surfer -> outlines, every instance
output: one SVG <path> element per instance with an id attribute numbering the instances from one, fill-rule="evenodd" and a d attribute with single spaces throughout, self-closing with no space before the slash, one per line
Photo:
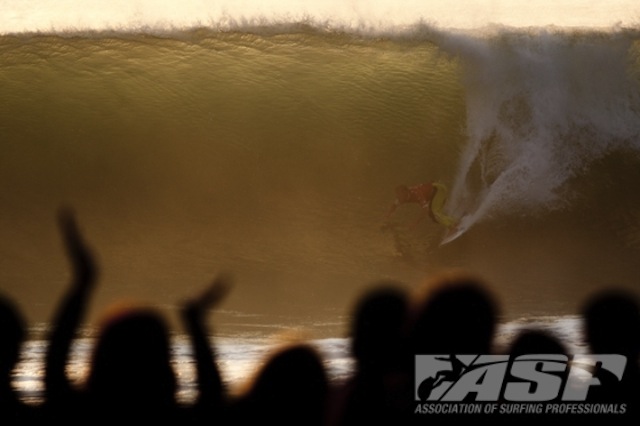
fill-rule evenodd
<path id="1" fill-rule="evenodd" d="M 446 201 L 447 195 L 447 187 L 441 183 L 435 182 L 427 182 L 411 186 L 402 185 L 396 186 L 396 199 L 390 207 L 385 219 L 385 225 L 400 205 L 410 203 L 418 204 L 422 208 L 422 212 L 412 226 L 412 228 L 418 225 L 424 218 L 428 214 L 434 222 L 445 226 L 451 231 L 455 229 L 457 221 L 444 213 L 442 210 Z"/>

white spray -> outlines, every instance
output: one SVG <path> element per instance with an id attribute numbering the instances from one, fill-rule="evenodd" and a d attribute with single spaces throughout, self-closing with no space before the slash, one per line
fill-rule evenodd
<path id="1" fill-rule="evenodd" d="M 461 156 L 448 208 L 453 216 L 468 215 L 463 222 L 469 226 L 488 217 L 518 213 L 547 211 L 564 207 L 569 200 L 566 185 L 570 179 L 580 175 L 594 161 L 615 150 L 629 150 L 640 154 L 640 92 L 638 76 L 631 73 L 633 40 L 639 36 L 624 31 L 587 33 L 545 30 L 513 30 L 497 29 L 488 35 L 445 34 L 439 43 L 442 49 L 459 58 L 466 95 L 468 142 Z"/>

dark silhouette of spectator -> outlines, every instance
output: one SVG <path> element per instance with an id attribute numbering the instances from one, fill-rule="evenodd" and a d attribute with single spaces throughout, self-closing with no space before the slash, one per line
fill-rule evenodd
<path id="1" fill-rule="evenodd" d="M 76 387 L 68 378 L 65 372 L 73 339 L 86 308 L 88 299 L 95 285 L 97 270 L 93 254 L 83 240 L 72 212 L 64 211 L 60 216 L 60 225 L 68 255 L 73 266 L 73 281 L 55 316 L 46 359 L 45 376 L 45 393 L 47 408 L 52 420 L 73 424 L 99 421 L 104 423 L 123 422 L 130 424 L 155 424 L 162 421 L 172 423 L 179 421 L 179 407 L 175 400 L 176 380 L 170 361 L 170 344 L 167 326 L 159 314 L 150 308 L 136 308 L 126 307 L 110 311 L 99 327 L 98 336 L 91 360 L 88 376 L 82 386 Z"/>
<path id="2" fill-rule="evenodd" d="M 626 366 L 620 381 L 607 380 L 604 369 L 594 369 L 593 373 L 595 377 L 600 379 L 601 385 L 590 387 L 588 397 L 590 401 L 626 404 L 627 412 L 623 415 L 612 415 L 606 420 L 628 424 L 636 424 L 640 418 L 640 373 L 639 369 L 640 343 L 640 305 L 635 295 L 622 289 L 611 288 L 598 292 L 587 299 L 583 306 L 582 313 L 584 321 L 584 337 L 592 354 L 619 354 L 626 357 Z"/>
<path id="3" fill-rule="evenodd" d="M 416 296 L 410 312 L 409 348 L 412 359 L 407 359 L 407 366 L 412 368 L 415 355 L 436 355 L 449 358 L 467 354 L 490 354 L 494 352 L 494 341 L 499 311 L 497 304 L 485 283 L 476 277 L 458 270 L 440 272 L 432 277 Z M 431 414 L 427 416 L 415 414 L 410 418 L 410 424 L 446 424 L 460 419 L 454 415 L 440 414 Z M 433 378 L 420 384 L 416 390 L 412 389 L 411 400 L 424 396 L 431 392 L 429 384 L 437 379 Z M 470 422 L 476 422 L 489 419 L 486 414 L 464 414 L 464 420 Z M 472 392 L 461 402 L 473 402 L 475 397 Z M 459 373 L 461 369 L 452 364 L 453 370 L 451 374 Z"/>
<path id="4" fill-rule="evenodd" d="M 403 368 L 402 362 L 406 357 L 406 328 L 408 304 L 407 296 L 398 283 L 388 282 L 381 282 L 362 296 L 355 306 L 351 330 L 352 352 L 355 362 L 355 370 L 351 377 L 337 388 L 333 395 L 331 407 L 330 425 L 393 424 L 413 410 L 410 390 L 413 385 L 413 376 Z"/>
<path id="5" fill-rule="evenodd" d="M 49 337 L 49 344 L 45 361 L 45 401 L 46 411 L 51 420 L 57 420 L 70 422 L 74 420 L 81 421 L 81 417 L 76 410 L 80 411 L 80 402 L 77 397 L 75 388 L 69 380 L 66 374 L 66 366 L 70 353 L 71 345 L 80 322 L 86 308 L 87 300 L 95 282 L 97 270 L 92 253 L 83 241 L 72 213 L 67 210 L 60 212 L 58 219 L 65 249 L 72 266 L 72 280 L 69 290 L 63 297 L 52 323 L 52 331 Z"/>
<path id="6" fill-rule="evenodd" d="M 525 329 L 519 331 L 507 347 L 507 352 L 511 357 L 511 361 L 522 355 L 542 356 L 547 355 L 559 355 L 563 357 L 555 361 L 564 365 L 564 370 L 551 372 L 561 379 L 564 384 L 568 373 L 568 367 L 569 353 L 561 339 L 550 331 L 532 328 Z M 507 414 L 492 417 L 492 423 L 511 425 L 515 423 L 537 425 L 542 421 L 547 421 L 554 424 L 567 422 L 570 418 L 571 414 L 524 412 L 517 410 L 505 410 Z M 529 387 L 531 393 L 538 391 L 537 384 L 511 375 L 508 372 L 506 378 L 509 383 L 522 382 L 527 383 Z M 542 395 L 541 398 L 554 398 L 552 399 L 543 399 L 543 403 L 561 403 L 561 388 L 557 395 Z M 523 401 L 508 401 L 502 400 L 500 404 L 512 404 L 516 406 Z M 533 405 L 540 403 L 540 401 L 533 401 Z M 547 358 L 547 362 L 554 362 Z M 540 364 L 535 368 L 540 368 Z"/>
<path id="7" fill-rule="evenodd" d="M 217 367 L 215 354 L 209 340 L 208 334 L 204 319 L 207 312 L 217 306 L 227 294 L 230 288 L 230 280 L 226 277 L 220 276 L 201 294 L 185 303 L 181 313 L 188 333 L 192 341 L 195 360 L 197 389 L 198 394 L 195 402 L 191 408 L 191 418 L 195 424 L 223 424 L 228 422 L 228 396 L 220 372 Z"/>
<path id="8" fill-rule="evenodd" d="M 263 364 L 256 377 L 250 384 L 249 388 L 236 397 L 233 406 L 233 424 L 273 424 L 281 426 L 323 426 L 326 420 L 329 386 L 328 378 L 321 358 L 316 349 L 306 343 L 297 343 L 280 349 Z"/>
<path id="9" fill-rule="evenodd" d="M 418 295 L 411 314 L 410 348 L 413 355 L 420 354 L 449 355 L 454 354 L 492 354 L 499 309 L 498 305 L 482 280 L 459 271 L 448 271 L 436 275 L 423 287 L 426 293 Z"/>
<path id="10" fill-rule="evenodd" d="M 146 422 L 166 420 L 177 420 L 178 411 L 175 396 L 177 386 L 170 358 L 170 344 L 167 326 L 159 314 L 150 308 L 127 308 L 122 311 L 108 317 L 101 328 L 91 362 L 85 389 L 92 414 L 108 419 Z"/>
<path id="11" fill-rule="evenodd" d="M 26 335 L 26 327 L 20 311 L 8 297 L 0 295 L 0 425 L 28 424 L 36 419 L 36 414 L 38 407 L 25 403 L 20 397 L 12 382 L 12 374 L 20 358 L 22 345 Z"/>

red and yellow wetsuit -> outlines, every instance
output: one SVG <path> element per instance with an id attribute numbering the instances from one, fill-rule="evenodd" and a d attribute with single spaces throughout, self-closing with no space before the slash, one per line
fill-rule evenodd
<path id="1" fill-rule="evenodd" d="M 446 186 L 440 183 L 431 183 L 429 182 L 407 187 L 408 192 L 406 197 L 403 201 L 396 200 L 393 209 L 402 203 L 417 203 L 423 208 L 428 208 L 429 214 L 434 221 L 447 227 L 455 226 L 456 220 L 448 216 L 442 211 L 447 198 L 447 190 Z"/>

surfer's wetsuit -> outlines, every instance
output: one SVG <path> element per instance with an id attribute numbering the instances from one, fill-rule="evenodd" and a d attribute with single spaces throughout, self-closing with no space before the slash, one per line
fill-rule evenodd
<path id="1" fill-rule="evenodd" d="M 432 197 L 430 203 L 430 214 L 434 221 L 443 225 L 450 228 L 456 224 L 456 220 L 451 217 L 447 215 L 443 212 L 443 208 L 447 198 L 447 189 L 445 185 L 438 183 L 433 183 L 434 191 L 435 192 Z"/>
<path id="2" fill-rule="evenodd" d="M 449 228 L 455 225 L 456 221 L 452 218 L 446 215 L 442 210 L 446 201 L 447 195 L 447 190 L 446 186 L 440 183 L 434 183 L 429 182 L 411 186 L 401 185 L 396 188 L 396 200 L 392 205 L 387 215 L 387 219 L 392 215 L 399 205 L 407 203 L 418 203 L 423 209 L 427 209 L 430 216 L 435 222 L 443 225 Z M 419 223 L 422 217 L 418 218 Z"/>

